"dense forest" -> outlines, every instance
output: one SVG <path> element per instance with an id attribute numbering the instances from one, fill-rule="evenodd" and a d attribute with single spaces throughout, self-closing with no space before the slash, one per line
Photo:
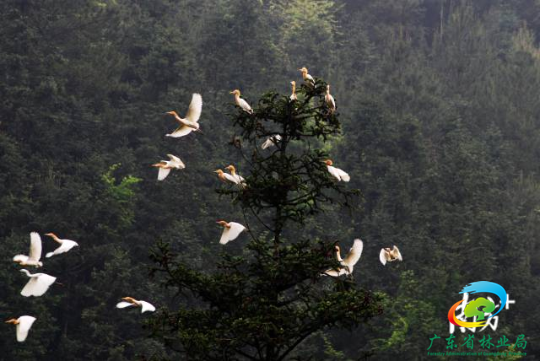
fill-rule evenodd
<path id="1" fill-rule="evenodd" d="M 460 299 L 459 291 L 468 283 L 485 279 L 503 285 L 515 304 L 500 314 L 497 330 L 476 331 L 476 339 L 487 333 L 495 340 L 504 334 L 512 343 L 522 334 L 527 342 L 525 359 L 540 359 L 540 312 L 535 308 L 540 289 L 540 154 L 540 1 L 534 0 L 7 0 L 0 2 L 0 249 L 0 313 L 5 320 L 27 314 L 37 318 L 25 343 L 17 343 L 13 325 L 0 326 L 0 360 L 124 360 L 199 359 L 180 342 L 194 336 L 162 324 L 175 313 L 201 304 L 198 296 L 171 286 L 171 273 L 164 272 L 164 257 L 189 266 L 188 275 L 220 273 L 223 259 L 231 264 L 254 251 L 245 234 L 225 246 L 218 244 L 222 229 L 215 220 L 250 221 L 250 231 L 264 232 L 256 223 L 257 214 L 245 214 L 243 206 L 250 199 L 234 198 L 213 171 L 233 163 L 248 178 L 253 160 L 239 149 L 238 136 L 250 126 L 235 104 L 231 91 L 239 88 L 258 114 L 280 104 L 267 94 L 290 94 L 290 81 L 302 82 L 301 66 L 321 82 L 313 89 L 302 86 L 300 93 L 318 100 L 327 81 L 337 102 L 337 113 L 330 115 L 335 129 L 312 143 L 351 175 L 351 181 L 332 192 L 359 190 L 350 209 L 340 202 L 328 203 L 288 227 L 286 237 L 330 244 L 337 241 L 345 252 L 360 237 L 365 247 L 352 279 L 320 281 L 342 293 L 371 296 L 366 317 L 349 324 L 331 324 L 309 333 L 284 359 L 349 361 L 363 359 L 439 359 L 425 354 L 435 333 L 442 338 L 432 349 L 444 352 L 449 334 L 448 308 Z M 51 232 L 80 244 L 65 255 L 45 259 L 40 271 L 58 277 L 45 296 L 25 298 L 19 294 L 27 279 L 12 257 L 28 251 L 30 231 L 42 234 L 44 253 L 57 247 L 45 234 Z M 168 111 L 186 112 L 193 92 L 203 95 L 201 130 L 178 139 L 164 136 L 177 126 Z M 171 152 L 179 156 L 187 166 L 159 182 L 154 164 Z M 125 295 L 150 301 L 158 308 L 154 314 L 114 308 Z M 379 249 L 398 245 L 404 260 L 383 266 L 379 261 Z M 456 330 L 456 344 L 462 345 L 465 333 Z M 240 354 L 225 359 L 250 359 Z"/>

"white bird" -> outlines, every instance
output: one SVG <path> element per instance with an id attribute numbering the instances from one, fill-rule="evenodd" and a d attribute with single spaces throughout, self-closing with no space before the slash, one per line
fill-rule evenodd
<path id="1" fill-rule="evenodd" d="M 183 169 L 185 168 L 185 164 L 178 157 L 171 154 L 167 154 L 167 155 L 170 159 L 170 161 L 161 160 L 159 163 L 156 163 L 151 166 L 159 168 L 158 179 L 158 181 L 161 181 L 165 179 L 169 174 L 172 168 L 173 169 Z"/>
<path id="2" fill-rule="evenodd" d="M 310 85 L 313 85 L 315 82 L 313 77 L 308 73 L 308 69 L 305 67 L 300 68 L 302 69 L 297 69 L 302 72 L 302 75 L 304 82 Z"/>
<path id="3" fill-rule="evenodd" d="M 153 305 L 148 302 L 140 300 L 136 300 L 131 297 L 125 297 L 121 299 L 125 301 L 126 302 L 119 302 L 116 306 L 117 308 L 136 307 L 141 307 L 141 313 L 148 312 L 146 311 L 153 312 L 157 309 L 153 306 Z"/>
<path id="4" fill-rule="evenodd" d="M 296 83 L 295 81 L 291 81 L 292 89 L 292 94 L 290 96 L 290 100 L 293 101 L 297 100 L 296 87 Z"/>
<path id="5" fill-rule="evenodd" d="M 39 261 L 41 257 L 42 249 L 42 243 L 40 235 L 36 232 L 30 233 L 31 242 L 30 247 L 29 256 L 23 255 L 18 255 L 14 256 L 13 261 L 17 263 L 22 266 L 30 266 L 41 267 L 44 265 Z"/>
<path id="6" fill-rule="evenodd" d="M 32 325 L 36 320 L 36 318 L 31 316 L 25 315 L 24 316 L 20 316 L 17 320 L 13 318 L 5 322 L 7 323 L 16 325 L 16 331 L 17 341 L 19 342 L 23 342 L 27 339 L 28 333 Z"/>
<path id="7" fill-rule="evenodd" d="M 335 269 L 330 269 L 324 272 L 324 274 L 330 276 L 334 277 L 338 277 L 344 274 L 347 275 L 352 275 L 354 267 L 359 260 L 361 256 L 363 249 L 363 242 L 359 239 L 355 239 L 353 245 L 345 259 L 341 259 L 340 248 L 338 245 L 335 246 L 337 259 L 340 263 L 342 267 Z"/>
<path id="8" fill-rule="evenodd" d="M 241 93 L 240 90 L 236 89 L 229 93 L 234 94 L 235 100 L 236 105 L 240 107 L 241 109 L 250 114 L 254 113 L 251 107 L 247 102 L 247 101 L 241 98 L 240 97 Z"/>
<path id="9" fill-rule="evenodd" d="M 229 173 L 225 173 L 223 170 L 219 169 L 218 169 L 213 172 L 217 173 L 219 179 L 224 182 L 226 183 L 228 182 L 229 183 L 238 184 L 238 180 L 230 174 Z"/>
<path id="10" fill-rule="evenodd" d="M 379 255 L 380 260 L 383 265 L 386 265 L 386 262 L 392 262 L 397 260 L 402 261 L 404 261 L 403 260 L 402 256 L 398 248 L 394 245 L 392 249 L 388 248 L 382 248 L 380 252 L 380 257 Z"/>
<path id="11" fill-rule="evenodd" d="M 56 277 L 51 276 L 44 273 L 39 273 L 31 274 L 27 269 L 21 269 L 20 271 L 25 273 L 30 279 L 22 290 L 21 295 L 26 297 L 33 296 L 37 297 L 41 296 L 46 293 L 49 287 L 56 281 Z"/>
<path id="12" fill-rule="evenodd" d="M 199 93 L 194 93 L 187 113 L 185 118 L 181 118 L 175 111 L 171 111 L 166 113 L 167 114 L 173 115 L 176 120 L 180 125 L 174 132 L 165 135 L 169 137 L 178 138 L 184 136 L 194 131 L 200 131 L 198 122 L 201 115 L 202 109 L 202 97 Z"/>
<path id="13" fill-rule="evenodd" d="M 230 171 L 230 175 L 235 179 L 235 183 L 239 185 L 243 188 L 247 187 L 246 186 L 246 183 L 244 178 L 238 174 L 236 172 L 236 168 L 232 165 L 230 165 L 225 168 L 226 169 Z"/>
<path id="14" fill-rule="evenodd" d="M 350 181 L 350 177 L 347 173 L 340 169 L 333 166 L 333 161 L 329 159 L 325 161 L 325 163 L 330 174 L 336 178 L 339 181 L 349 182 Z"/>
<path id="15" fill-rule="evenodd" d="M 46 254 L 46 257 L 49 258 L 53 256 L 67 252 L 76 246 L 79 246 L 78 243 L 72 240 L 64 239 L 59 239 L 55 234 L 51 232 L 44 235 L 51 237 L 55 241 L 57 242 L 61 245 L 53 251 Z"/>
<path id="16" fill-rule="evenodd" d="M 261 146 L 262 149 L 266 149 L 270 147 L 274 146 L 282 139 L 280 135 L 278 134 L 277 134 L 267 138 L 266 140 Z"/>
<path id="17" fill-rule="evenodd" d="M 221 220 L 216 222 L 224 227 L 219 243 L 222 244 L 226 244 L 230 241 L 232 241 L 238 237 L 241 232 L 245 230 L 246 227 L 239 223 L 233 222 L 227 222 L 223 220 Z"/>
<path id="18" fill-rule="evenodd" d="M 325 101 L 329 109 L 330 113 L 332 113 L 336 110 L 336 106 L 334 98 L 330 93 L 330 85 L 327 85 L 327 88 L 325 97 Z"/>

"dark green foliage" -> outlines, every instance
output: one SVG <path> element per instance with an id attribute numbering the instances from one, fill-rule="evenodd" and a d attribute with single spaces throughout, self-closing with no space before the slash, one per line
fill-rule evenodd
<path id="1" fill-rule="evenodd" d="M 285 275 L 283 282 L 299 282 L 303 287 L 319 289 L 315 267 L 334 266 L 330 244 L 339 240 L 345 249 L 352 238 L 361 237 L 365 246 L 352 283 L 345 282 L 342 289 L 370 289 L 383 299 L 384 314 L 371 320 L 370 327 L 315 332 L 288 355 L 287 359 L 355 360 L 372 355 L 372 359 L 423 359 L 432 333 L 447 336 L 446 312 L 466 283 L 484 278 L 502 284 L 517 303 L 501 314 L 498 331 L 484 330 L 494 337 L 526 334 L 529 355 L 537 355 L 540 315 L 535 309 L 540 288 L 539 207 L 540 101 L 539 2 L 531 0 L 240 0 L 8 0 L 0 2 L 0 254 L 0 313 L 6 318 L 30 313 L 38 318 L 25 344 L 16 343 L 12 325 L 0 326 L 0 358 L 7 360 L 118 360 L 179 358 L 142 326 L 151 315 L 113 308 L 119 297 L 128 296 L 149 300 L 161 309 L 181 310 L 179 304 L 209 312 L 190 292 L 174 297 L 174 289 L 159 288 L 161 277 L 148 278 L 150 249 L 161 243 L 194 273 L 173 277 L 196 279 L 201 271 L 246 283 L 249 291 L 269 281 L 262 269 Z M 46 259 L 42 271 L 58 277 L 58 282 L 42 298 L 24 299 L 19 293 L 27 278 L 11 260 L 13 255 L 27 251 L 30 231 L 51 232 L 78 241 L 81 247 L 57 258 Z M 192 92 L 203 93 L 202 133 L 175 140 L 164 137 L 176 124 L 162 113 L 173 109 L 184 115 Z M 287 96 L 291 79 L 301 83 L 299 67 L 328 80 L 337 103 L 339 119 L 328 115 L 320 98 L 325 83 L 306 89 L 294 108 Z M 221 248 L 216 219 L 244 219 L 243 208 L 252 232 L 227 245 L 228 258 L 216 265 Z M 213 192 L 218 182 L 212 170 L 233 163 L 253 186 L 244 192 L 226 188 Z M 272 232 L 257 226 L 256 214 L 266 225 L 287 216 L 278 246 L 289 267 L 273 267 Z M 188 166 L 159 183 L 151 165 L 169 153 L 177 154 Z M 255 327 L 256 309 L 268 310 L 271 304 L 255 299 L 230 315 L 217 313 L 207 322 L 232 322 L 245 307 L 252 320 L 244 327 Z M 208 330 L 193 330 L 199 320 L 183 315 L 190 329 L 160 335 L 179 348 L 179 336 L 206 339 Z M 345 187 L 329 178 L 322 161 L 328 155 L 352 177 Z M 406 261 L 382 267 L 377 258 L 379 249 L 394 244 L 399 246 Z M 257 112 L 251 117 L 234 109 L 229 91 L 238 87 Z M 273 133 L 290 134 L 281 147 L 260 151 L 260 141 Z M 250 268 L 235 270 L 236 264 L 256 264 L 255 253 L 264 254 L 257 278 L 241 278 Z M 289 323 L 280 312 L 266 316 L 268 321 Z M 274 196 L 288 191 L 286 203 L 277 214 L 274 208 L 285 199 Z M 45 253 L 55 248 L 51 240 L 43 236 Z M 180 317 L 172 312 L 173 319 L 162 324 L 166 331 Z M 331 280 L 324 280 L 323 293 L 333 290 Z M 225 347 L 229 340 L 197 347 Z M 230 296 L 229 305 L 242 297 L 243 292 Z M 290 173 L 302 166 L 306 175 Z M 346 193 L 361 188 L 361 196 Z M 359 206 L 348 212 L 341 205 Z M 326 297 L 306 291 L 307 297 Z M 300 110 L 306 118 L 293 117 Z"/>

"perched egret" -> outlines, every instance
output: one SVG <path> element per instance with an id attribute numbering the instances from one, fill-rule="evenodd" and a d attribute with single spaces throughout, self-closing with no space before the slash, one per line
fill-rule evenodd
<path id="1" fill-rule="evenodd" d="M 388 248 L 383 248 L 381 249 L 379 258 L 382 264 L 384 265 L 388 262 L 392 262 L 397 260 L 402 261 L 403 261 L 403 259 L 401 254 L 398 248 L 394 245 L 392 249 Z"/>
<path id="2" fill-rule="evenodd" d="M 56 277 L 51 276 L 44 273 L 39 273 L 31 274 L 27 269 L 21 269 L 21 272 L 24 272 L 30 279 L 22 290 L 21 295 L 26 297 L 33 296 L 41 296 L 46 293 L 49 287 L 56 281 Z"/>
<path id="3" fill-rule="evenodd" d="M 194 131 L 199 131 L 199 125 L 198 121 L 200 117 L 202 109 L 202 98 L 200 94 L 195 93 L 192 95 L 192 99 L 185 119 L 181 118 L 175 111 L 171 111 L 166 113 L 167 114 L 173 115 L 176 120 L 180 125 L 174 132 L 170 134 L 165 135 L 169 137 L 178 138 L 184 136 Z"/>
<path id="4" fill-rule="evenodd" d="M 136 307 L 141 307 L 141 313 L 148 312 L 146 311 L 153 312 L 157 309 L 153 306 L 153 305 L 145 301 L 139 300 L 135 300 L 134 298 L 130 297 L 125 297 L 121 299 L 125 301 L 123 302 L 119 302 L 116 306 L 117 308 Z"/>
<path id="5" fill-rule="evenodd" d="M 185 168 L 185 164 L 177 157 L 171 154 L 167 154 L 171 161 L 167 161 L 163 160 L 151 166 L 159 168 L 158 179 L 158 181 L 161 181 L 165 179 L 169 174 L 172 168 L 173 169 L 183 169 Z"/>
<path id="6" fill-rule="evenodd" d="M 329 159 L 325 161 L 325 163 L 330 174 L 336 178 L 339 181 L 349 182 L 350 181 L 350 177 L 347 173 L 340 169 L 333 166 L 333 161 Z"/>
<path id="7" fill-rule="evenodd" d="M 36 318 L 31 316 L 25 315 L 21 316 L 17 319 L 12 319 L 5 321 L 7 323 L 16 325 L 16 331 L 17 341 L 19 342 L 23 342 L 27 339 L 28 333 L 32 325 L 36 320 Z"/>
<path id="8" fill-rule="evenodd" d="M 296 83 L 295 81 L 291 81 L 292 89 L 292 94 L 290 96 L 290 100 L 293 101 L 297 100 L 296 89 Z"/>
<path id="9" fill-rule="evenodd" d="M 360 258 L 363 250 L 363 242 L 359 239 L 355 239 L 353 245 L 345 259 L 341 259 L 340 248 L 337 244 L 335 247 L 337 260 L 339 261 L 342 267 L 335 269 L 330 269 L 324 272 L 324 274 L 330 276 L 334 277 L 338 277 L 344 274 L 347 275 L 352 275 L 354 267 Z"/>
<path id="10" fill-rule="evenodd" d="M 313 77 L 308 73 L 308 69 L 305 67 L 300 68 L 302 69 L 297 69 L 302 72 L 302 75 L 304 82 L 310 85 L 313 85 L 315 82 Z"/>
<path id="11" fill-rule="evenodd" d="M 262 149 L 266 149 L 270 147 L 274 146 L 282 139 L 280 135 L 278 134 L 277 134 L 267 138 L 266 140 L 261 146 Z"/>
<path id="12" fill-rule="evenodd" d="M 325 97 L 325 101 L 329 109 L 330 113 L 332 113 L 336 110 L 336 106 L 334 98 L 330 93 L 330 85 L 327 85 L 327 88 Z"/>
<path id="13" fill-rule="evenodd" d="M 232 165 L 230 165 L 225 168 L 226 169 L 230 171 L 230 175 L 236 180 L 236 184 L 237 184 L 244 188 L 246 187 L 245 179 L 243 177 L 236 173 L 236 168 Z"/>
<path id="14" fill-rule="evenodd" d="M 40 235 L 36 232 L 32 232 L 30 235 L 31 241 L 30 247 L 29 256 L 23 255 L 18 255 L 14 256 L 13 261 L 17 263 L 22 266 L 30 266 L 41 267 L 44 265 L 39 261 L 41 257 L 42 249 L 42 243 Z"/>
<path id="15" fill-rule="evenodd" d="M 226 244 L 230 241 L 232 241 L 238 237 L 241 232 L 245 230 L 245 226 L 239 223 L 233 222 L 228 222 L 221 220 L 216 222 L 224 227 L 223 232 L 221 238 L 219 242 L 221 244 Z"/>
<path id="16" fill-rule="evenodd" d="M 67 252 L 76 246 L 79 246 L 77 242 L 71 240 L 65 239 L 60 239 L 53 233 L 47 233 L 46 236 L 52 237 L 54 241 L 58 242 L 61 245 L 53 251 L 46 254 L 47 258 L 60 254 Z"/>
<path id="17" fill-rule="evenodd" d="M 227 182 L 235 184 L 238 184 L 238 180 L 230 174 L 229 173 L 225 173 L 223 170 L 219 169 L 218 169 L 213 172 L 217 173 L 219 179 L 224 182 L 227 183 Z"/>
<path id="18" fill-rule="evenodd" d="M 240 97 L 241 93 L 240 90 L 236 89 L 229 93 L 234 94 L 235 98 L 235 102 L 237 106 L 238 106 L 243 110 L 248 113 L 252 115 L 253 111 L 251 107 L 247 102 L 247 101 L 241 98 Z"/>

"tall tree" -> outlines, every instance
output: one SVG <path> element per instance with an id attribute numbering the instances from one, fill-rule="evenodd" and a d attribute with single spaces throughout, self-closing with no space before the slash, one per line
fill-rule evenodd
<path id="1" fill-rule="evenodd" d="M 327 269 L 339 266 L 334 258 L 333 244 L 322 238 L 291 238 L 289 228 L 302 225 L 313 215 L 323 211 L 323 203 L 335 201 L 348 205 L 356 192 L 344 190 L 328 172 L 324 161 L 328 155 L 313 147 L 319 138 L 324 143 L 329 135 L 339 133 L 340 125 L 337 116 L 326 107 L 324 100 L 326 84 L 320 80 L 313 86 L 301 85 L 298 101 L 292 101 L 286 96 L 271 92 L 261 98 L 253 114 L 239 110 L 233 117 L 234 124 L 240 127 L 240 135 L 233 143 L 244 155 L 250 165 L 245 187 L 236 187 L 217 190 L 221 194 L 229 197 L 243 209 L 250 239 L 241 255 L 235 255 L 227 252 L 221 253 L 217 271 L 212 273 L 197 272 L 188 264 L 177 260 L 167 244 L 161 244 L 154 257 L 158 265 L 155 272 L 164 274 L 164 285 L 200 301 L 199 305 L 183 305 L 178 309 L 164 311 L 152 324 L 155 336 L 172 348 L 199 360 L 233 360 L 245 358 L 256 360 L 284 360 L 304 340 L 318 331 L 338 327 L 350 328 L 358 325 L 381 312 L 379 297 L 368 291 L 361 290 L 350 280 L 336 280 L 320 275 Z M 278 133 L 281 138 L 272 150 L 260 151 L 261 140 Z"/>

